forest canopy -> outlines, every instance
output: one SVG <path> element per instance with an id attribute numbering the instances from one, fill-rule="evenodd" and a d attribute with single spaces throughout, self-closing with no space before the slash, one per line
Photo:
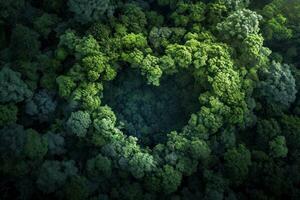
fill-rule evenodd
<path id="1" fill-rule="evenodd" d="M 300 0 L 65 0 L 2 0 L 0 7 L 0 199 L 7 200 L 16 199 L 25 200 L 38 199 L 97 200 L 150 200 L 154 199 L 169 200 L 233 200 L 300 199 L 300 33 Z"/>

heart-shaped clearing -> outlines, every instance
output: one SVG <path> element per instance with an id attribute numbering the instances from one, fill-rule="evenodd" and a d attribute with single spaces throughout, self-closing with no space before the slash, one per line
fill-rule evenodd
<path id="1" fill-rule="evenodd" d="M 148 85 L 144 77 L 142 77 L 138 71 L 133 69 L 128 68 L 123 70 L 115 80 L 105 85 L 103 102 L 111 107 L 115 113 L 119 121 L 120 127 L 124 126 L 122 131 L 128 135 L 132 135 L 139 138 L 140 143 L 144 146 L 153 146 L 158 143 L 165 142 L 167 133 L 174 130 L 181 130 L 187 123 L 192 113 L 194 113 L 199 110 L 199 105 L 198 98 L 200 93 L 200 89 L 195 82 L 194 78 L 188 72 L 183 72 L 172 75 L 164 76 L 160 82 L 160 86 Z"/>

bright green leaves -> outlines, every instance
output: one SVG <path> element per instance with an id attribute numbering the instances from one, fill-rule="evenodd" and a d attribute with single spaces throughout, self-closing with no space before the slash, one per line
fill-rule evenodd
<path id="1" fill-rule="evenodd" d="M 89 110 L 93 110 L 100 106 L 101 101 L 100 98 L 103 87 L 100 80 L 112 80 L 116 76 L 116 72 L 110 65 L 108 57 L 100 51 L 100 47 L 98 43 L 91 35 L 81 38 L 77 37 L 74 32 L 69 30 L 64 34 L 60 37 L 60 41 L 59 45 L 61 49 L 60 50 L 64 55 L 59 57 L 63 59 L 69 59 L 65 54 L 74 55 L 76 59 L 76 63 L 72 66 L 66 75 L 59 76 L 56 80 L 58 84 L 59 88 L 59 92 L 61 96 L 69 100 L 74 100 L 80 102 L 82 107 Z"/>
<path id="2" fill-rule="evenodd" d="M 123 60 L 130 63 L 131 67 L 140 69 L 142 75 L 146 77 L 147 79 L 148 84 L 151 84 L 157 86 L 159 85 L 159 80 L 163 73 L 159 65 L 159 58 L 156 57 L 150 54 L 151 50 L 148 46 L 147 41 L 147 39 L 141 34 L 135 34 L 131 33 L 123 37 L 122 40 L 123 48 L 125 48 L 125 52 L 123 52 L 121 56 Z"/>
<path id="3" fill-rule="evenodd" d="M 74 92 L 72 98 L 72 99 L 76 101 L 81 102 L 82 106 L 84 109 L 93 110 L 97 109 L 100 105 L 101 104 L 101 100 L 99 94 L 100 93 L 103 91 L 103 87 L 101 83 L 85 82 L 84 82 L 80 84 Z"/>
<path id="4" fill-rule="evenodd" d="M 289 17 L 289 14 L 285 9 L 293 6 L 291 1 L 288 6 L 284 5 L 286 3 L 283 1 L 279 1 L 275 0 L 268 4 L 264 7 L 262 11 L 262 15 L 264 16 L 263 27 L 262 32 L 263 30 L 264 38 L 267 40 L 283 40 L 292 38 L 293 32 L 288 25 L 288 21 L 287 17 Z"/>
<path id="5" fill-rule="evenodd" d="M 131 34 L 128 34 L 122 38 L 122 43 L 124 47 L 124 48 L 129 49 L 135 48 L 139 49 L 146 48 L 147 46 L 147 40 L 143 35 L 139 33 L 140 34 L 129 33 Z"/>
<path id="6" fill-rule="evenodd" d="M 61 49 L 62 47 L 66 49 L 70 52 L 75 49 L 76 44 L 79 42 L 79 38 L 76 36 L 75 32 L 71 30 L 67 30 L 65 33 L 60 36 L 60 41 L 58 45 Z"/>
<path id="7" fill-rule="evenodd" d="M 238 73 L 233 70 L 226 70 L 228 71 L 221 72 L 216 75 L 211 81 L 212 81 L 212 87 L 214 91 L 215 94 L 224 102 L 229 105 L 236 104 L 236 103 L 241 101 L 244 97 L 244 95 L 241 90 L 241 81 Z"/>
<path id="8" fill-rule="evenodd" d="M 261 36 L 263 35 L 255 34 L 249 34 L 243 41 L 241 47 L 241 62 L 249 68 L 256 68 L 264 66 L 268 61 L 268 57 L 271 53 L 271 50 L 263 46 L 264 40 L 265 39 Z"/>
<path id="9" fill-rule="evenodd" d="M 167 74 L 173 74 L 177 72 L 178 70 L 176 68 L 175 61 L 171 58 L 173 57 L 167 56 L 165 55 L 160 58 L 160 66 L 164 73 L 165 72 Z"/>
<path id="10" fill-rule="evenodd" d="M 72 92 L 72 91 L 76 86 L 76 85 L 72 79 L 70 79 L 72 78 L 67 76 L 61 75 L 63 76 L 59 76 L 56 80 L 57 84 L 58 84 L 58 88 L 59 94 L 61 97 L 65 97 L 65 98 L 70 96 Z"/>
<path id="11" fill-rule="evenodd" d="M 101 106 L 103 107 L 99 107 L 98 110 L 93 113 L 93 120 L 94 118 L 93 124 L 95 129 L 99 131 L 102 129 L 100 127 L 106 123 L 102 120 L 109 121 L 113 128 L 114 127 L 116 122 L 116 117 L 114 113 L 110 107 L 106 106 Z"/>
<path id="12" fill-rule="evenodd" d="M 169 44 L 169 40 L 172 34 L 172 29 L 167 27 L 153 27 L 149 33 L 148 40 L 149 38 L 149 42 L 155 49 L 159 49 L 160 47 L 164 47 L 168 45 Z"/>
<path id="13" fill-rule="evenodd" d="M 127 53 L 123 53 L 121 54 L 121 58 L 125 61 L 131 64 L 132 66 L 133 67 L 137 67 L 135 68 L 139 67 L 139 66 L 144 58 L 144 53 L 141 51 L 137 49 L 135 49 L 132 51 Z"/>
<path id="14" fill-rule="evenodd" d="M 176 65 L 180 68 L 188 68 L 192 61 L 192 56 L 188 48 L 189 47 L 187 47 L 183 45 L 174 44 L 172 45 L 167 46 L 166 51 L 166 55 L 171 57 L 174 61 L 175 65 Z"/>
<path id="15" fill-rule="evenodd" d="M 171 166 L 167 165 L 166 164 L 160 172 L 159 171 L 159 176 L 160 176 L 162 181 L 161 185 L 163 190 L 166 194 L 172 193 L 172 192 L 176 191 L 176 190 L 180 184 L 182 179 L 182 174 L 176 170 Z"/>
<path id="16" fill-rule="evenodd" d="M 174 168 L 184 175 L 189 175 L 193 174 L 196 170 L 197 166 L 199 162 L 205 162 L 205 160 L 209 158 L 210 154 L 210 149 L 208 145 L 204 140 L 194 137 L 189 139 L 180 133 L 175 132 L 171 132 L 168 136 L 168 141 L 166 147 L 169 153 L 165 156 L 165 160 L 166 160 L 168 164 L 174 166 Z"/>
<path id="17" fill-rule="evenodd" d="M 101 146 L 105 144 L 106 142 L 111 140 L 113 132 L 115 131 L 116 117 L 114 113 L 110 107 L 106 106 L 101 106 L 96 109 L 92 115 L 94 131 L 94 133 L 92 136 L 92 142 L 97 146 Z"/>
<path id="18" fill-rule="evenodd" d="M 167 148 L 172 152 L 180 154 L 181 153 L 187 153 L 187 157 L 191 156 L 191 157 L 205 160 L 204 159 L 208 157 L 210 153 L 210 150 L 208 146 L 205 141 L 197 138 L 188 139 L 179 133 L 175 132 L 171 132 L 168 136 Z"/>
<path id="19" fill-rule="evenodd" d="M 287 27 L 286 23 L 287 19 L 282 15 L 281 14 L 277 14 L 276 16 L 270 19 L 265 22 L 263 31 L 265 36 L 266 40 L 277 39 L 275 40 L 290 39 L 292 36 L 292 30 Z"/>
<path id="20" fill-rule="evenodd" d="M 159 66 L 159 60 L 157 57 L 149 55 L 147 55 L 142 62 L 141 69 L 141 74 L 146 76 L 148 83 L 148 84 L 152 84 L 156 86 L 160 85 L 159 84 L 159 80 L 163 73 Z"/>
<path id="21" fill-rule="evenodd" d="M 78 58 L 84 58 L 85 56 L 101 54 L 100 49 L 100 47 L 97 41 L 90 35 L 82 38 L 78 38 L 78 43 L 76 44 L 75 42 L 75 49 L 71 49 L 75 51 L 75 56 Z"/>
<path id="22" fill-rule="evenodd" d="M 250 4 L 250 0 L 218 0 L 219 3 L 224 4 L 229 11 L 233 11 L 238 10 L 245 8 Z"/>
<path id="23" fill-rule="evenodd" d="M 100 74 L 104 71 L 105 67 L 105 61 L 106 61 L 104 56 L 100 55 L 96 55 L 94 56 L 88 56 L 84 58 L 83 58 L 82 62 L 83 68 L 87 70 L 87 75 L 89 80 L 94 81 L 98 80 L 100 76 Z"/>
<path id="24" fill-rule="evenodd" d="M 251 0 L 251 8 L 261 14 L 264 18 L 255 12 L 247 9 L 250 0 L 89 0 L 43 0 L 39 2 L 32 0 L 0 0 L 0 149 L 1 192 L 4 199 L 29 199 L 46 197 L 60 199 L 209 199 L 216 200 L 221 199 L 296 199 L 299 195 L 299 159 L 300 137 L 299 99 L 296 94 L 299 87 L 299 33 L 300 7 L 299 0 Z M 264 39 L 273 52 L 264 46 Z M 280 64 L 283 60 L 290 65 Z M 112 81 L 118 75 L 118 80 Z"/>
<path id="25" fill-rule="evenodd" d="M 258 33 L 260 29 L 259 27 L 259 23 L 262 18 L 261 16 L 251 10 L 243 9 L 244 10 L 239 10 L 234 12 L 228 16 L 225 20 L 217 25 L 217 29 L 224 39 L 228 41 L 234 41 L 235 39 L 242 40 L 248 36 L 250 34 L 256 34 Z"/>
<path id="26" fill-rule="evenodd" d="M 118 138 L 115 145 L 119 152 L 120 153 L 118 163 L 119 167 L 124 170 L 126 169 L 132 174 L 134 178 L 139 179 L 143 178 L 146 174 L 155 171 L 157 166 L 157 162 L 152 155 L 148 153 L 147 149 L 142 150 L 138 144 L 137 146 L 137 138 L 130 136 L 127 138 Z"/>
<path id="27" fill-rule="evenodd" d="M 76 111 L 78 112 L 73 112 L 69 118 L 66 123 L 67 128 L 67 132 L 68 130 L 69 134 L 73 134 L 77 136 L 78 137 L 84 138 L 91 123 L 91 121 L 90 116 L 88 112 L 80 111 Z"/>
<path id="28" fill-rule="evenodd" d="M 141 178 L 147 173 L 151 172 L 156 165 L 156 163 L 152 155 L 140 152 L 138 152 L 133 155 L 133 157 L 128 161 L 129 170 L 135 178 Z"/>
<path id="29" fill-rule="evenodd" d="M 199 42 L 196 38 L 198 36 L 193 36 L 194 39 L 190 39 L 186 43 L 193 59 L 194 73 L 195 77 L 199 80 L 207 92 L 200 95 L 201 110 L 195 115 L 193 115 L 189 123 L 192 132 L 200 137 L 203 137 L 201 135 L 208 132 L 215 133 L 225 122 L 234 123 L 241 123 L 247 110 L 247 107 L 245 101 L 245 95 L 242 86 L 240 74 L 234 67 L 234 63 L 231 57 L 231 52 L 227 45 L 210 42 Z"/>
<path id="30" fill-rule="evenodd" d="M 154 174 L 148 177 L 146 177 L 146 183 L 145 183 L 148 190 L 161 193 L 168 194 L 175 192 L 180 185 L 182 180 L 182 175 L 179 171 L 175 170 L 172 166 L 169 165 L 165 165 Z"/>
<path id="31" fill-rule="evenodd" d="M 56 81 L 58 85 L 58 91 L 60 96 L 63 97 L 67 97 L 71 95 L 72 91 L 75 87 L 76 85 L 73 80 L 70 77 L 66 76 L 62 76 L 64 75 L 60 76 L 56 79 Z"/>
<path id="32" fill-rule="evenodd" d="M 96 173 L 99 175 L 104 173 L 109 176 L 111 169 L 107 166 L 114 164 L 109 159 L 104 156 L 113 157 L 117 159 L 118 167 L 125 169 L 128 169 L 129 165 L 128 164 L 130 159 L 133 159 L 133 155 L 138 152 L 142 151 L 136 143 L 136 138 L 131 138 L 133 137 L 126 138 L 119 129 L 115 127 L 116 123 L 116 117 L 110 107 L 106 106 L 101 106 L 96 109 L 91 115 L 93 128 L 91 131 L 91 138 L 89 138 L 92 144 L 98 147 L 102 147 L 103 152 L 103 156 L 97 156 L 88 162 L 92 165 L 88 165 L 91 174 Z M 132 173 L 136 173 L 137 169 L 140 173 L 143 173 L 142 169 L 135 165 L 136 168 L 132 169 Z M 118 156 L 118 158 L 115 157 Z"/>
<path id="33" fill-rule="evenodd" d="M 202 106 L 200 111 L 197 113 L 192 115 L 188 125 L 188 129 L 186 129 L 187 134 L 191 134 L 196 137 L 201 138 L 203 139 L 208 138 L 208 134 L 210 133 L 212 134 L 217 132 L 223 124 L 224 120 L 223 116 L 220 113 L 220 110 L 215 108 L 211 108 L 204 106 Z M 222 110 L 227 107 L 221 107 Z"/>

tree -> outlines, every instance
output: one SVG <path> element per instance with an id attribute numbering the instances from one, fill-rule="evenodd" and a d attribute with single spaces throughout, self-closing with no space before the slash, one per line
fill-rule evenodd
<path id="1" fill-rule="evenodd" d="M 65 142 L 64 137 L 59 134 L 51 133 L 53 132 L 49 132 L 45 134 L 45 138 L 47 139 L 48 149 L 48 154 L 53 155 L 60 155 L 66 152 L 65 146 Z"/>
<path id="2" fill-rule="evenodd" d="M 288 153 L 288 149 L 286 145 L 286 141 L 284 136 L 277 136 L 277 137 L 273 139 L 273 140 L 269 142 L 269 146 L 271 155 L 276 158 L 282 158 L 286 157 Z"/>
<path id="3" fill-rule="evenodd" d="M 33 22 L 34 24 L 34 29 L 38 32 L 45 38 L 47 38 L 50 33 L 55 26 L 59 21 L 59 19 L 56 15 L 45 13 L 44 13 Z"/>
<path id="4" fill-rule="evenodd" d="M 206 200 L 267 199 L 300 199 L 300 96 L 297 92 L 300 88 L 300 0 L 94 0 L 0 0 L 0 185 L 0 199 L 36 199 L 147 200 L 166 199 L 177 200 L 202 199 Z"/>
<path id="5" fill-rule="evenodd" d="M 100 54 L 101 55 L 89 56 L 88 56 L 82 59 L 82 64 L 85 71 L 86 69 L 87 73 L 88 79 L 92 81 L 95 81 L 99 79 L 100 75 L 105 69 L 107 64 L 105 63 L 107 62 L 104 56 Z"/>
<path id="6" fill-rule="evenodd" d="M 224 194 L 228 184 L 226 180 L 223 178 L 221 174 L 209 170 L 205 170 L 203 174 L 206 185 L 205 188 L 205 199 L 210 200 L 219 200 L 224 199 Z"/>
<path id="7" fill-rule="evenodd" d="M 21 14 L 22 10 L 25 6 L 25 1 L 23 0 L 7 0 L 9 1 L 4 1 L 0 2 L 0 15 L 4 20 L 9 22 L 13 24 L 14 23 L 18 20 Z"/>
<path id="8" fill-rule="evenodd" d="M 147 23 L 146 15 L 145 14 L 141 7 L 139 6 L 135 3 L 126 3 L 122 8 L 122 14 L 120 17 L 120 22 L 127 28 L 128 32 L 138 33 L 142 33 Z"/>
<path id="9" fill-rule="evenodd" d="M 172 166 L 168 165 L 164 165 L 162 169 L 159 173 L 159 177 L 160 177 L 162 182 L 161 183 L 162 188 L 165 193 L 168 194 L 175 192 L 181 183 L 182 177 L 181 173 L 175 170 Z"/>
<path id="10" fill-rule="evenodd" d="M 265 66 L 269 60 L 268 56 L 271 54 L 271 50 L 265 47 L 263 47 L 264 38 L 260 35 L 256 34 L 249 34 L 243 41 L 241 47 L 241 52 L 242 50 L 241 57 L 241 61 L 248 66 L 246 67 L 251 69 Z"/>
<path id="11" fill-rule="evenodd" d="M 12 56 L 12 60 L 18 59 L 23 60 L 29 60 L 29 61 L 39 54 L 39 50 L 41 45 L 39 39 L 38 41 L 39 34 L 37 33 L 33 30 L 23 25 L 19 24 L 17 24 L 13 30 L 11 37 L 10 49 Z"/>
<path id="12" fill-rule="evenodd" d="M 3 127 L 0 131 L 0 147 L 1 157 L 6 157 L 8 158 L 13 157 L 17 157 L 23 155 L 27 137 L 27 135 L 23 127 L 23 126 L 16 124 L 11 124 L 11 125 Z"/>
<path id="13" fill-rule="evenodd" d="M 58 77 L 57 76 L 56 83 L 57 81 L 59 94 L 62 97 L 68 98 L 71 94 L 73 90 L 76 86 L 76 85 L 72 79 L 73 78 L 66 76 L 62 75 Z"/>
<path id="14" fill-rule="evenodd" d="M 202 2 L 198 2 L 193 4 L 181 2 L 177 4 L 176 9 L 170 16 L 171 18 L 174 22 L 175 26 L 187 26 L 188 24 L 192 24 L 201 23 L 205 18 L 205 13 L 206 5 Z"/>
<path id="15" fill-rule="evenodd" d="M 267 151 L 268 146 L 269 142 L 281 134 L 281 131 L 279 123 L 274 119 L 273 120 L 272 118 L 267 120 L 263 119 L 259 119 L 257 123 L 257 127 L 256 131 L 257 135 L 256 140 L 256 145 L 261 149 L 265 151 Z"/>
<path id="16" fill-rule="evenodd" d="M 145 173 L 148 173 L 153 171 L 153 168 L 155 168 L 156 164 L 152 156 L 146 153 L 138 152 L 139 153 L 135 153 L 128 163 L 129 169 L 133 176 L 138 179 L 144 177 Z"/>
<path id="17" fill-rule="evenodd" d="M 149 43 L 156 49 L 158 49 L 162 47 L 166 47 L 169 43 L 169 40 L 171 36 L 172 32 L 171 28 L 165 27 L 153 27 L 150 32 L 148 37 L 149 39 Z"/>
<path id="18" fill-rule="evenodd" d="M 135 48 L 139 49 L 146 48 L 147 46 L 147 39 L 143 36 L 144 35 L 140 33 L 138 34 L 131 33 L 126 35 L 122 38 L 122 43 L 124 48 L 129 49 Z"/>
<path id="19" fill-rule="evenodd" d="M 92 138 L 93 143 L 98 146 L 101 146 L 108 142 L 111 138 L 113 133 L 117 131 L 115 128 L 116 122 L 116 117 L 114 113 L 110 107 L 106 106 L 102 106 L 95 110 L 92 116 L 93 120 L 93 126 L 95 130 L 93 135 Z"/>
<path id="20" fill-rule="evenodd" d="M 267 40 L 280 40 L 291 39 L 292 35 L 293 35 L 293 31 L 288 25 L 288 21 L 287 16 L 289 15 L 287 11 L 284 9 L 290 7 L 288 6 L 284 6 L 285 2 L 280 0 L 276 0 L 272 1 L 263 7 L 261 14 L 262 14 L 264 18 L 263 23 L 263 27 L 262 32 L 263 30 L 264 38 Z M 290 5 L 293 2 L 289 2 Z"/>
<path id="21" fill-rule="evenodd" d="M 188 68 L 192 61 L 192 56 L 188 47 L 182 45 L 176 44 L 171 44 L 173 45 L 168 45 L 165 52 L 166 52 L 166 55 L 171 57 L 174 61 L 175 64 L 180 68 Z"/>
<path id="22" fill-rule="evenodd" d="M 3 104 L 5 105 L 0 105 L 0 127 L 7 125 L 13 124 L 16 123 L 17 119 L 18 107 L 16 105 L 12 104 Z"/>
<path id="23" fill-rule="evenodd" d="M 90 110 L 94 110 L 96 109 L 100 106 L 101 102 L 100 96 L 99 93 L 100 92 L 103 90 L 103 86 L 101 83 L 95 82 L 83 82 L 78 85 L 78 86 L 74 91 L 71 99 L 80 103 L 83 108 L 83 109 Z"/>
<path id="24" fill-rule="evenodd" d="M 75 40 L 75 44 L 72 44 L 75 45 L 71 49 L 75 55 L 77 59 L 81 59 L 87 56 L 94 55 L 96 55 L 100 53 L 100 47 L 98 42 L 97 41 L 93 36 L 89 35 L 81 38 L 78 38 L 76 35 L 75 38 L 73 40 Z M 67 43 L 67 45 L 73 45 L 71 44 Z M 70 41 L 71 43 L 72 41 L 72 40 Z M 70 38 L 72 39 L 72 37 Z M 67 33 L 68 35 L 68 32 Z"/>
<path id="25" fill-rule="evenodd" d="M 157 0 L 158 5 L 163 6 L 170 6 L 172 8 L 176 7 L 176 6 L 179 1 L 180 0 Z"/>
<path id="26" fill-rule="evenodd" d="M 66 123 L 67 130 L 68 130 L 70 134 L 73 134 L 77 136 L 78 137 L 85 137 L 86 134 L 89 127 L 91 123 L 91 121 L 89 113 L 84 111 L 78 111 L 76 112 L 72 112 L 70 117 L 69 118 Z"/>
<path id="27" fill-rule="evenodd" d="M 156 86 L 159 86 L 159 80 L 163 73 L 159 66 L 159 60 L 157 57 L 149 55 L 147 55 L 143 60 L 141 66 L 140 65 L 141 70 L 141 74 L 147 77 L 147 80 L 148 84 L 152 84 Z"/>
<path id="28" fill-rule="evenodd" d="M 75 14 L 75 19 L 79 22 L 83 24 L 103 19 L 106 16 L 112 16 L 115 7 L 114 3 L 116 3 L 112 0 L 83 0 L 85 1 L 79 0 L 69 0 L 68 3 L 69 10 Z"/>
<path id="29" fill-rule="evenodd" d="M 273 103 L 280 106 L 287 107 L 293 102 L 294 102 L 296 96 L 295 96 L 297 92 L 296 89 L 295 80 L 292 74 L 291 73 L 289 65 L 285 64 L 281 64 L 277 62 L 273 61 L 272 61 L 271 65 L 266 70 L 262 71 L 261 77 L 262 76 L 261 80 L 259 84 L 259 88 L 260 96 L 264 98 L 269 103 Z"/>
<path id="30" fill-rule="evenodd" d="M 249 150 L 243 145 L 239 145 L 238 147 L 228 150 L 224 155 L 224 161 L 225 159 L 224 167 L 225 165 L 226 176 L 235 184 L 239 184 L 243 182 L 248 174 L 249 169 L 248 168 L 251 164 L 251 155 Z"/>
<path id="31" fill-rule="evenodd" d="M 26 129 L 27 137 L 27 138 L 25 146 L 25 155 L 29 158 L 33 160 L 41 160 L 46 154 L 48 149 L 47 146 L 48 146 L 47 139 L 46 137 L 40 135 L 39 133 L 32 129 L 28 129 L 27 131 Z"/>
<path id="32" fill-rule="evenodd" d="M 229 15 L 224 21 L 218 24 L 217 25 L 217 29 L 224 39 L 228 41 L 231 41 L 235 39 L 242 40 L 246 38 L 249 34 L 256 34 L 260 31 L 259 24 L 260 20 L 261 21 L 262 17 L 255 12 L 252 11 L 247 9 L 241 9 L 243 10 L 238 10 Z"/>
<path id="33" fill-rule="evenodd" d="M 282 130 L 283 130 L 282 132 L 283 136 L 285 136 L 288 149 L 289 147 L 289 152 L 297 152 L 300 144 L 299 137 L 300 134 L 298 130 L 300 126 L 300 117 L 291 115 L 285 115 L 280 119 Z"/>
<path id="34" fill-rule="evenodd" d="M 68 178 L 70 178 L 76 175 L 78 171 L 75 165 L 75 162 L 71 160 L 72 161 L 56 161 L 46 160 L 42 165 L 38 173 L 38 177 L 36 183 L 38 188 L 42 191 L 47 194 L 55 192 L 61 189 L 65 184 Z"/>
<path id="35" fill-rule="evenodd" d="M 143 191 L 141 185 L 139 183 L 126 181 L 123 187 L 122 185 L 119 190 L 120 190 L 119 198 L 122 199 L 136 200 L 140 200 L 145 199 Z"/>
<path id="36" fill-rule="evenodd" d="M 227 13 L 228 13 L 228 9 L 224 3 L 224 1 L 216 1 L 218 2 L 209 3 L 208 6 L 207 19 L 210 25 L 213 26 L 217 25 L 219 23 L 224 20 Z"/>
<path id="37" fill-rule="evenodd" d="M 48 92 L 45 90 L 41 90 L 33 95 L 33 98 L 27 101 L 26 106 L 26 113 L 31 116 L 32 116 L 42 122 L 46 122 L 53 118 L 54 113 L 57 105 L 57 103 L 53 97 L 53 92 L 52 94 Z"/>
<path id="38" fill-rule="evenodd" d="M 88 30 L 88 34 L 92 35 L 97 41 L 102 43 L 105 44 L 111 38 L 112 32 L 111 28 L 103 23 L 96 22 L 91 25 L 91 26 Z"/>
<path id="39" fill-rule="evenodd" d="M 64 192 L 66 199 L 79 200 L 83 200 L 87 199 L 89 194 L 88 181 L 85 177 L 81 176 L 73 176 L 75 177 L 71 177 L 69 181 L 65 184 Z"/>
<path id="40" fill-rule="evenodd" d="M 210 155 L 211 151 L 207 143 L 203 140 L 195 139 L 196 140 L 192 140 L 190 146 L 190 151 L 192 155 L 191 156 L 200 160 L 205 161 Z"/>
<path id="41" fill-rule="evenodd" d="M 112 172 L 112 161 L 108 158 L 100 154 L 93 158 L 87 161 L 87 171 L 90 177 L 92 178 L 101 177 L 101 176 L 109 178 L 111 176 Z"/>
<path id="42" fill-rule="evenodd" d="M 219 0 L 220 3 L 224 4 L 229 11 L 233 11 L 240 10 L 246 8 L 250 4 L 250 0 Z"/>
<path id="43" fill-rule="evenodd" d="M 31 91 L 21 78 L 21 74 L 18 72 L 16 72 L 11 69 L 7 66 L 4 66 L 0 71 L 0 102 L 3 103 L 9 103 L 13 102 L 16 103 L 20 102 L 28 98 L 32 95 Z"/>

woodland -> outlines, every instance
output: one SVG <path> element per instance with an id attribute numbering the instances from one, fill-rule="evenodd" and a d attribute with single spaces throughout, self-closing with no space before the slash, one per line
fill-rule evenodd
<path id="1" fill-rule="evenodd" d="M 300 200 L 300 0 L 38 0 L 0 0 L 0 200 L 111 200 L 260 200 Z"/>

